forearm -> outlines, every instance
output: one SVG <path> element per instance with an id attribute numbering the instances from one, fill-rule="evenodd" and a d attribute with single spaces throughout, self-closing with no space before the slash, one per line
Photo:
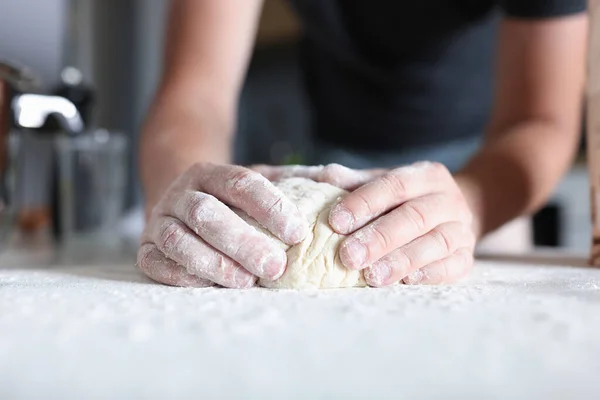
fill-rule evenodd
<path id="1" fill-rule="evenodd" d="M 571 164 L 578 145 L 578 126 L 563 127 L 549 121 L 529 121 L 516 125 L 506 131 L 493 136 L 466 166 L 463 170 L 456 174 L 456 179 L 474 214 L 474 229 L 479 238 L 518 216 L 534 212 L 545 203 L 556 185 Z"/>
<path id="2" fill-rule="evenodd" d="M 148 208 L 154 205 L 168 186 L 182 173 L 195 163 L 209 161 L 219 163 L 229 162 L 231 158 L 231 144 L 235 128 L 236 108 L 263 0 L 238 1 L 234 0 L 204 1 L 186 0 L 171 0 L 163 73 L 158 94 L 144 125 L 140 146 L 140 171 Z"/>
<path id="3" fill-rule="evenodd" d="M 231 147 L 234 127 L 233 116 L 222 116 L 206 108 L 202 110 L 171 105 L 161 106 L 169 101 L 157 101 L 147 119 L 140 138 L 139 160 L 141 177 L 147 208 L 152 207 L 171 183 L 180 175 L 196 163 L 203 162 L 225 163 L 230 162 L 232 154 Z"/>

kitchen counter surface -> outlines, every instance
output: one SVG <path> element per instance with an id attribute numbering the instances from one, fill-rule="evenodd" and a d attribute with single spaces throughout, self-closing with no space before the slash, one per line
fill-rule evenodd
<path id="1" fill-rule="evenodd" d="M 479 260 L 471 276 L 456 285 L 435 287 L 398 286 L 385 289 L 362 289 L 301 292 L 260 289 L 245 290 L 172 288 L 155 284 L 137 273 L 130 255 L 101 263 L 102 255 L 84 252 L 85 258 L 59 257 L 52 248 L 9 250 L 0 253 L 0 399 L 134 398 L 138 399 L 195 398 L 454 398 L 461 399 L 508 398 L 539 399 L 596 398 L 600 385 L 600 270 L 586 267 L 584 258 L 539 254 L 523 257 L 490 257 Z"/>

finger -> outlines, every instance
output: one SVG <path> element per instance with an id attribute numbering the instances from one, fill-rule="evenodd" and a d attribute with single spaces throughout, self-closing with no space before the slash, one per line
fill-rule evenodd
<path id="1" fill-rule="evenodd" d="M 452 282 L 463 277 L 469 272 L 473 265 L 473 250 L 470 248 L 461 248 L 451 255 L 443 259 L 434 262 L 416 271 L 404 279 L 404 282 L 411 285 L 424 284 L 432 285 Z"/>
<path id="2" fill-rule="evenodd" d="M 398 168 L 388 172 L 359 188 L 343 199 L 340 203 L 333 207 L 329 217 L 329 223 L 337 233 L 348 234 L 361 228 L 371 221 L 392 209 L 409 200 L 439 191 L 446 187 L 451 177 L 448 171 L 442 164 L 423 162 L 411 166 Z"/>
<path id="3" fill-rule="evenodd" d="M 270 165 L 260 164 L 256 164 L 252 165 L 249 165 L 247 168 L 254 171 L 259 173 L 269 180 L 272 181 L 278 180 L 277 170 L 282 168 L 284 167 L 268 166 Z"/>
<path id="4" fill-rule="evenodd" d="M 357 170 L 348 168 L 339 164 L 330 164 L 325 166 L 317 177 L 316 180 L 320 182 L 325 182 L 340 188 L 351 191 L 364 184 L 383 174 L 385 170 L 381 169 L 363 170 Z"/>
<path id="5" fill-rule="evenodd" d="M 179 265 L 173 261 L 166 258 L 158 249 L 155 245 L 147 243 L 141 246 L 138 252 L 137 263 L 138 268 L 147 276 L 154 281 L 171 286 L 192 287 L 207 287 L 214 286 L 213 282 L 195 276 L 188 273 L 185 268 Z"/>
<path id="6" fill-rule="evenodd" d="M 313 180 L 317 182 L 324 182 L 349 191 L 353 190 L 362 185 L 383 174 L 387 170 L 381 169 L 357 170 L 348 168 L 336 163 L 323 166 L 304 166 L 300 165 L 288 166 L 274 166 L 260 165 L 250 166 L 251 169 L 260 173 L 268 179 L 274 181 L 292 177 L 301 177 Z"/>
<path id="7" fill-rule="evenodd" d="M 373 263 L 390 252 L 424 235 L 438 225 L 451 221 L 455 221 L 457 217 L 457 210 L 453 207 L 448 205 L 448 199 L 445 195 L 435 194 L 409 201 L 351 235 L 342 244 L 339 251 L 340 259 L 345 266 L 351 269 L 361 269 Z"/>
<path id="8" fill-rule="evenodd" d="M 209 193 L 228 205 L 236 207 L 242 210 L 284 242 L 288 244 L 297 244 L 309 233 L 308 221 L 300 212 L 293 202 L 262 175 L 243 167 L 226 165 L 201 164 L 193 174 L 191 186 L 204 192 Z"/>
<path id="9" fill-rule="evenodd" d="M 213 248 L 195 234 L 181 222 L 174 218 L 166 217 L 153 221 L 151 238 L 161 252 L 168 258 L 185 267 L 188 273 L 207 279 L 226 287 L 239 288 L 246 288 L 254 285 L 256 277 L 246 270 L 238 263 Z"/>
<path id="10" fill-rule="evenodd" d="M 474 235 L 465 224 L 458 222 L 452 222 L 439 225 L 429 232 L 404 246 L 392 251 L 365 269 L 364 275 L 367 282 L 370 286 L 379 287 L 386 286 L 397 282 L 423 267 L 449 256 L 460 248 L 467 247 L 474 248 Z"/>
<path id="11" fill-rule="evenodd" d="M 158 205 L 159 212 L 166 216 L 173 216 L 180 220 L 192 231 L 201 237 L 204 241 L 240 264 L 251 273 L 265 279 L 275 280 L 284 273 L 287 261 L 286 253 L 276 242 L 254 228 L 247 223 L 228 207 L 213 196 L 202 192 L 187 190 L 183 192 L 174 192 Z"/>
<path id="12" fill-rule="evenodd" d="M 323 169 L 324 167 L 320 165 L 318 166 L 291 165 L 281 166 L 272 166 L 260 164 L 251 166 L 249 168 L 261 174 L 271 181 L 276 181 L 288 178 L 300 177 L 317 181 L 316 179 Z"/>

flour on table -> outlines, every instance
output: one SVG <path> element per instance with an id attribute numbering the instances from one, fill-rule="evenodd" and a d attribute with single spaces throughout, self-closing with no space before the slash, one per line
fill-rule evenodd
<path id="1" fill-rule="evenodd" d="M 311 228 L 309 235 L 300 243 L 293 246 L 289 246 L 282 242 L 261 226 L 253 219 L 242 212 L 237 211 L 240 216 L 253 226 L 277 242 L 287 253 L 288 264 L 285 273 L 276 281 L 259 280 L 259 285 L 270 288 L 289 288 L 298 289 L 358 287 L 366 286 L 362 272 L 347 269 L 341 262 L 338 253 L 339 246 L 346 236 L 334 232 L 328 223 L 328 219 L 331 208 L 339 198 L 344 196 L 349 192 L 326 183 L 321 183 L 303 178 L 287 178 L 274 184 L 291 200 L 306 217 Z"/>

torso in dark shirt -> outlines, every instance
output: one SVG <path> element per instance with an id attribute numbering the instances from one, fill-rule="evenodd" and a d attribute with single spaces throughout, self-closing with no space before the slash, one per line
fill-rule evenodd
<path id="1" fill-rule="evenodd" d="M 435 0 L 415 2 L 381 0 L 291 0 L 303 22 L 305 32 L 302 49 L 304 78 L 313 110 L 315 133 L 320 139 L 352 148 L 399 149 L 409 146 L 439 144 L 461 138 L 481 135 L 489 118 L 492 100 L 493 70 L 497 25 L 502 13 L 519 18 L 545 18 L 585 11 L 586 0 Z"/>

